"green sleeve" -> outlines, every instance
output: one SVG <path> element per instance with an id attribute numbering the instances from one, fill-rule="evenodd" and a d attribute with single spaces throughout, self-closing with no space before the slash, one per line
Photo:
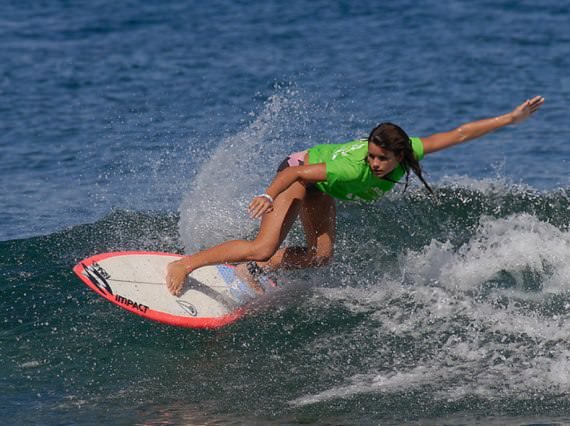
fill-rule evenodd
<path id="1" fill-rule="evenodd" d="M 422 140 L 418 137 L 411 137 L 412 150 L 416 159 L 416 160 L 421 161 L 424 157 L 424 148 Z"/>

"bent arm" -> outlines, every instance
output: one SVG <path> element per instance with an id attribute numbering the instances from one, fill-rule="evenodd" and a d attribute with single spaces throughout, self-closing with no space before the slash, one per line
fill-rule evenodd
<path id="1" fill-rule="evenodd" d="M 300 181 L 306 183 L 312 183 L 326 180 L 326 166 L 323 162 L 319 164 L 307 165 L 301 166 L 289 167 L 277 174 L 267 190 L 266 193 L 275 199 L 279 194 L 285 190 L 296 181 Z"/>
<path id="2" fill-rule="evenodd" d="M 442 150 L 461 143 L 475 139 L 511 124 L 517 124 L 524 121 L 540 108 L 544 102 L 544 98 L 537 96 L 524 102 L 509 113 L 495 117 L 466 123 L 450 131 L 436 134 L 421 138 L 424 144 L 424 153 L 426 154 Z"/>
<path id="3" fill-rule="evenodd" d="M 324 162 L 318 164 L 298 166 L 289 167 L 277 174 L 265 193 L 274 199 L 294 183 L 298 181 L 306 183 L 312 183 L 326 180 L 326 166 Z M 252 218 L 256 218 L 272 210 L 272 203 L 266 198 L 259 196 L 253 199 L 249 206 L 249 213 Z"/>

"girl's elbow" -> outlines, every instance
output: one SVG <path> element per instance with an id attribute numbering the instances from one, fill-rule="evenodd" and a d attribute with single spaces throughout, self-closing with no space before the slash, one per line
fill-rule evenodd
<path id="1" fill-rule="evenodd" d="M 457 142 L 457 143 L 461 143 L 467 141 L 469 138 L 468 134 L 466 130 L 463 126 L 461 126 L 457 128 L 455 132 L 456 133 L 455 138 Z"/>

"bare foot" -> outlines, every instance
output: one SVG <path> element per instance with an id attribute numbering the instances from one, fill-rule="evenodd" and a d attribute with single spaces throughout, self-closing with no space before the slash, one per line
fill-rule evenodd
<path id="1" fill-rule="evenodd" d="M 258 281 L 252 277 L 247 268 L 247 263 L 241 263 L 236 266 L 235 271 L 236 276 L 241 280 L 250 286 L 256 293 L 260 295 L 265 293 L 265 291 Z"/>
<path id="2" fill-rule="evenodd" d="M 166 284 L 170 293 L 176 296 L 180 296 L 184 282 L 189 273 L 188 269 L 183 263 L 181 259 L 176 261 L 172 262 L 167 265 Z"/>

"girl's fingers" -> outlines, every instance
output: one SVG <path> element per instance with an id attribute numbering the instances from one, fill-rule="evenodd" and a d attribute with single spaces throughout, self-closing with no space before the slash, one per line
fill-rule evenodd
<path id="1" fill-rule="evenodd" d="M 259 212 L 259 210 L 263 207 L 258 203 L 256 202 L 250 210 L 249 213 L 251 218 L 255 218 Z"/>
<path id="2" fill-rule="evenodd" d="M 539 108 L 544 102 L 544 98 L 540 96 L 537 96 L 532 99 L 528 101 L 527 100 L 527 104 L 531 109 L 535 110 Z"/>
<path id="3" fill-rule="evenodd" d="M 268 200 L 263 197 L 257 197 L 252 200 L 248 208 L 249 215 L 253 220 L 261 216 L 265 213 L 269 212 L 273 210 L 272 205 Z"/>
<path id="4" fill-rule="evenodd" d="M 530 101 L 530 107 L 532 111 L 533 112 L 537 110 L 541 107 L 544 102 L 544 98 L 543 98 L 539 96 Z"/>
<path id="5" fill-rule="evenodd" d="M 249 214 L 251 215 L 256 210 L 258 206 L 258 201 L 256 197 L 250 204 L 248 208 Z"/>
<path id="6" fill-rule="evenodd" d="M 545 100 L 542 96 L 537 96 L 531 99 L 528 99 L 520 105 L 512 112 L 512 116 L 514 120 L 513 123 L 519 123 L 524 121 L 531 115 L 537 111 L 543 104 Z"/>
<path id="7" fill-rule="evenodd" d="M 254 217 L 256 219 L 262 216 L 266 211 L 268 206 L 267 206 L 264 204 L 262 204 L 258 209 Z"/>
<path id="8" fill-rule="evenodd" d="M 271 211 L 272 210 L 272 206 L 271 205 L 267 206 L 268 205 L 262 205 L 258 210 L 254 216 L 253 218 L 257 219 L 258 218 L 262 216 L 262 215 Z"/>

